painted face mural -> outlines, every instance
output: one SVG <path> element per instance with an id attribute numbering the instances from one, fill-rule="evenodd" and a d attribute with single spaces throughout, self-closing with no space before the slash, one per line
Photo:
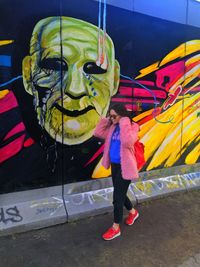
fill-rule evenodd
<path id="1" fill-rule="evenodd" d="M 104 35 L 103 31 L 91 24 L 81 20 L 67 17 L 52 17 L 41 20 L 35 27 L 32 36 L 30 46 L 30 55 L 26 56 L 23 61 L 23 80 L 26 91 L 33 96 L 35 109 L 37 113 L 38 120 L 42 128 L 44 128 L 52 138 L 59 142 L 70 145 L 82 143 L 90 138 L 97 123 L 102 115 L 106 115 L 111 97 L 117 92 L 119 81 L 119 65 L 115 58 L 114 46 L 112 41 L 108 35 Z"/>
<path id="2" fill-rule="evenodd" d="M 60 1 L 35 0 L 31 8 L 28 1 L 20 0 L 20 5 L 10 5 L 14 1 L 2 0 L 1 7 L 5 16 L 1 16 L 0 67 L 0 193 L 30 189 L 59 185 L 63 181 L 67 183 L 78 182 L 110 176 L 111 172 L 102 166 L 103 141 L 96 138 L 90 138 L 100 117 L 106 114 L 110 103 L 123 103 L 133 116 L 134 121 L 140 125 L 139 139 L 145 144 L 145 154 L 146 164 L 143 168 L 145 180 L 177 173 L 195 172 L 199 168 L 200 156 L 200 51 L 199 28 L 181 24 L 126 10 L 108 4 L 105 9 L 104 1 Z M 13 24 L 10 11 L 11 6 L 15 13 L 15 23 Z M 115 58 L 120 62 L 120 82 L 119 79 L 119 65 Z M 106 33 L 107 28 L 112 40 Z M 59 14 L 66 14 L 61 18 Z"/>

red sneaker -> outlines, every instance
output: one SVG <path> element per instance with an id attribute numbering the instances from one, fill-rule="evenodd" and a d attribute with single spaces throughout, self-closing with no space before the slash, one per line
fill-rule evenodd
<path id="1" fill-rule="evenodd" d="M 129 225 L 133 225 L 133 224 L 139 216 L 139 214 L 137 210 L 136 209 L 134 214 L 133 214 L 129 212 L 129 214 L 125 221 L 126 224 Z"/>
<path id="2" fill-rule="evenodd" d="M 117 229 L 116 229 L 112 227 L 108 229 L 103 235 L 104 236 L 102 236 L 104 240 L 111 240 L 121 235 L 120 227 Z"/>

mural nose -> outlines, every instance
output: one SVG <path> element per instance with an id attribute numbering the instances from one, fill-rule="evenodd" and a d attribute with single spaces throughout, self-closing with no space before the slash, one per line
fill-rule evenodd
<path id="1" fill-rule="evenodd" d="M 66 85 L 64 89 L 64 93 L 74 99 L 79 98 L 87 94 L 87 93 L 83 79 L 83 77 L 79 70 L 75 72 L 73 72 L 73 74 L 68 77 L 68 82 L 67 80 Z"/>

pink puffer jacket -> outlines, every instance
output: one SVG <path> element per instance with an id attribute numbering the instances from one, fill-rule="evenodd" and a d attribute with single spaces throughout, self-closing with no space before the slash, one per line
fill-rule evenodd
<path id="1" fill-rule="evenodd" d="M 136 122 L 131 124 L 130 119 L 127 117 L 122 117 L 120 120 L 119 124 L 120 128 L 120 137 L 121 145 L 120 149 L 121 163 L 122 175 L 123 179 L 128 180 L 135 180 L 139 177 L 138 174 L 137 164 L 134 153 L 134 143 L 138 140 L 138 136 L 139 126 Z M 98 124 L 94 132 L 94 136 L 105 140 L 104 154 L 103 155 L 102 165 L 107 169 L 110 167 L 110 160 L 109 151 L 111 139 L 114 130 L 116 126 L 110 123 L 110 120 L 107 118 L 102 118 Z"/>

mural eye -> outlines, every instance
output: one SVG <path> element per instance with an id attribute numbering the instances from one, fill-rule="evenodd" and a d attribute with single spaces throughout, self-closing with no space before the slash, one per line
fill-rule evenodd
<path id="1" fill-rule="evenodd" d="M 87 74 L 102 74 L 107 72 L 107 70 L 103 69 L 99 66 L 97 66 L 95 62 L 89 62 L 85 64 L 83 68 L 84 72 Z"/>
<path id="2" fill-rule="evenodd" d="M 47 58 L 43 60 L 42 60 L 39 65 L 40 68 L 50 70 L 59 71 L 64 70 L 62 71 L 67 71 L 68 69 L 67 63 L 64 61 L 60 59 L 56 58 Z"/>

